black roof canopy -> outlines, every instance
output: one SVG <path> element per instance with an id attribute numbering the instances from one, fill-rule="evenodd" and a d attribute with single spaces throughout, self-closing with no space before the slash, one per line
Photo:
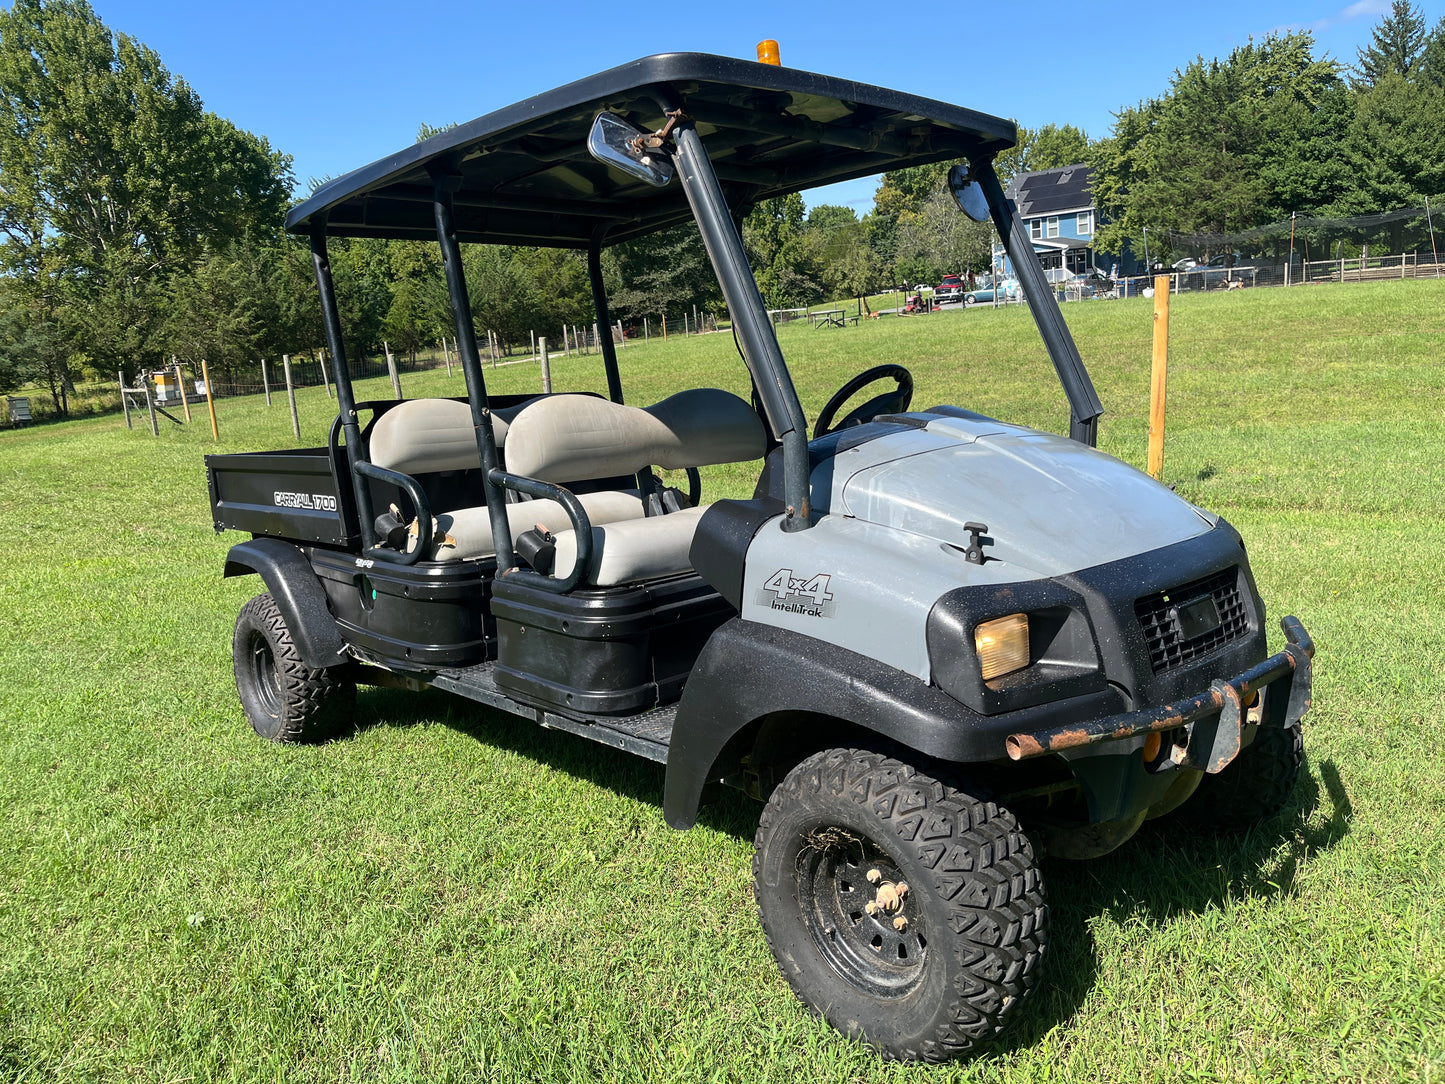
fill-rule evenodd
<path id="1" fill-rule="evenodd" d="M 733 209 L 743 212 L 762 199 L 899 168 L 967 156 L 989 158 L 1017 142 L 1014 123 L 953 105 L 869 85 L 792 69 L 703 54 L 679 53 L 647 57 L 555 89 L 446 131 L 328 183 L 288 214 L 286 230 L 302 234 L 324 220 L 328 235 L 430 240 L 435 234 L 431 169 L 439 166 L 461 174 L 452 204 L 459 241 L 587 248 L 599 226 L 606 226 L 606 244 L 642 235 L 691 217 L 679 183 L 657 189 L 594 160 L 586 150 L 587 135 L 597 113 L 609 110 L 650 131 L 662 126 L 664 106 L 680 105 L 694 121 Z"/>

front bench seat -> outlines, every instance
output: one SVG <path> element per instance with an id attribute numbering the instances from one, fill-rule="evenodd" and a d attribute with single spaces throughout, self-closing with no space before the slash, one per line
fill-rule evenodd
<path id="1" fill-rule="evenodd" d="M 419 474 L 481 469 L 469 404 L 449 399 L 416 399 L 397 404 L 375 420 L 370 437 L 371 461 L 379 466 L 415 477 Z M 489 511 L 483 504 L 436 514 L 431 550 L 424 559 L 442 563 L 489 556 L 495 553 Z M 572 524 L 561 504 L 551 500 L 529 500 L 506 505 L 512 540 L 538 524 L 553 532 L 569 530 Z M 583 493 L 578 497 L 593 522 L 604 523 L 644 517 L 641 496 L 634 490 Z M 511 422 L 537 400 L 491 411 L 494 441 L 499 449 L 505 446 Z M 416 530 L 414 524 L 407 552 L 415 549 Z"/>
<path id="2" fill-rule="evenodd" d="M 508 436 L 508 466 L 512 472 L 545 481 L 583 480 L 635 474 L 655 466 L 672 469 L 757 460 L 766 452 L 767 434 L 757 413 L 740 397 L 719 389 L 696 389 L 679 393 L 647 408 L 630 407 L 591 397 L 560 395 L 534 401 L 513 419 Z M 592 521 L 593 554 L 582 580 L 595 586 L 611 586 L 690 570 L 690 546 L 703 508 L 691 508 L 660 516 Z M 554 577 L 565 578 L 576 564 L 576 531 L 565 529 L 555 534 Z"/>

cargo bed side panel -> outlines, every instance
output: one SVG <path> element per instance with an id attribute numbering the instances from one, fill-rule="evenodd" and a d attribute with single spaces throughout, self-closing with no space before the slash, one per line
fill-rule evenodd
<path id="1" fill-rule="evenodd" d="M 330 455 L 324 447 L 273 452 L 207 455 L 206 463 L 215 530 L 229 529 L 299 542 L 353 547 L 358 540 L 346 527 L 344 495 L 340 491 Z"/>

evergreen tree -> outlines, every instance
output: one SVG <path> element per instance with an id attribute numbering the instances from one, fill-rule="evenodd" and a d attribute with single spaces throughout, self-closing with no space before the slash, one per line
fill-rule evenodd
<path id="1" fill-rule="evenodd" d="M 1425 40 L 1417 68 L 1420 80 L 1437 86 L 1445 86 L 1445 16 L 1442 16 Z"/>
<path id="2" fill-rule="evenodd" d="M 1437 86 L 1413 82 L 1392 72 L 1366 93 L 1356 95 L 1356 107 L 1348 129 L 1342 156 L 1347 163 L 1352 184 L 1331 210 L 1336 214 L 1354 215 L 1422 206 L 1426 197 L 1438 197 L 1445 189 L 1445 128 L 1440 121 L 1445 115 L 1445 90 Z"/>
<path id="3" fill-rule="evenodd" d="M 1352 83 L 1358 88 L 1373 87 L 1390 73 L 1408 77 L 1414 74 L 1424 48 L 1426 39 L 1425 21 L 1421 10 L 1406 0 L 1392 0 L 1391 12 L 1381 20 L 1372 31 L 1371 44 L 1358 50 L 1358 63 L 1352 70 Z"/>
<path id="4" fill-rule="evenodd" d="M 1168 94 L 1120 112 L 1112 134 L 1092 149 L 1095 200 L 1107 218 L 1094 237 L 1104 251 L 1120 251 L 1125 243 L 1142 252 L 1144 227 L 1149 228 L 1151 255 L 1160 256 L 1167 231 L 1222 234 L 1246 230 L 1292 211 L 1307 212 L 1336 197 L 1349 182 L 1339 164 L 1339 148 L 1349 121 L 1349 109 L 1334 61 L 1315 59 L 1310 34 L 1273 35 L 1234 50 L 1226 60 L 1197 60 L 1175 76 Z"/>

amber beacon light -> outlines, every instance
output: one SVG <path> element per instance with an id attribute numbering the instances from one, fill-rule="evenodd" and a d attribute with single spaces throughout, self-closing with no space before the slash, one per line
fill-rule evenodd
<path id="1" fill-rule="evenodd" d="M 757 61 L 761 63 L 777 66 L 781 66 L 779 46 L 778 41 L 771 39 L 767 39 L 757 43 Z"/>

